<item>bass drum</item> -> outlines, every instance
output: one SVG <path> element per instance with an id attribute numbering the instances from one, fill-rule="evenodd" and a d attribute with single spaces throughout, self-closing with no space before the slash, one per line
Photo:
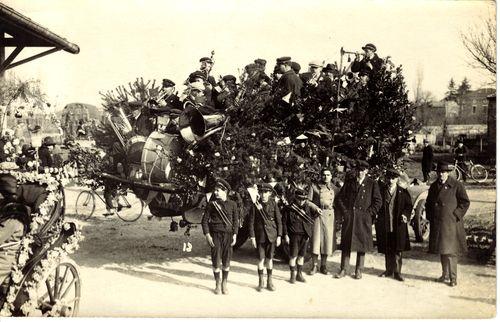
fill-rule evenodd
<path id="1" fill-rule="evenodd" d="M 178 154 L 183 146 L 184 142 L 179 135 L 170 134 L 166 134 L 155 131 L 147 138 L 143 148 L 141 162 L 145 177 L 149 183 L 165 183 L 169 181 L 171 170 L 171 158 Z"/>

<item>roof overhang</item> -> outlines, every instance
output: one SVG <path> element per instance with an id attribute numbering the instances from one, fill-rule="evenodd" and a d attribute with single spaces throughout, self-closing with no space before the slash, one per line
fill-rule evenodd
<path id="1" fill-rule="evenodd" d="M 80 50 L 77 45 L 70 42 L 47 29 L 9 7 L 0 2 L 0 74 L 6 70 L 15 67 L 33 60 L 61 50 L 74 54 L 78 54 Z M 14 62 L 14 60 L 25 47 L 39 47 L 48 49 L 40 53 L 24 59 Z M 12 53 L 5 59 L 5 47 L 14 47 Z"/>

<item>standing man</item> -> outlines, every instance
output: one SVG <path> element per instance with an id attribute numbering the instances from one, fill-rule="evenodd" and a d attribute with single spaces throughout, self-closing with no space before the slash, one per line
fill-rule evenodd
<path id="1" fill-rule="evenodd" d="M 292 62 L 290 57 L 282 57 L 277 59 L 278 72 L 283 75 L 278 80 L 276 89 L 274 93 L 275 100 L 279 103 L 285 102 L 291 106 L 300 95 L 301 86 L 300 85 L 300 80 L 296 73 L 292 70 Z"/>
<path id="2" fill-rule="evenodd" d="M 321 182 L 317 184 L 313 184 L 309 191 L 309 199 L 322 210 L 322 215 L 316 218 L 314 224 L 312 241 L 313 265 L 309 275 L 314 275 L 318 270 L 318 257 L 321 253 L 321 259 L 320 272 L 325 275 L 328 274 L 326 265 L 328 256 L 332 255 L 336 245 L 335 230 L 334 201 L 335 194 L 334 187 L 332 183 L 332 171 L 326 167 L 321 170 Z"/>
<path id="3" fill-rule="evenodd" d="M 302 270 L 304 262 L 304 258 L 307 248 L 309 240 L 311 236 L 315 218 L 323 212 L 318 208 L 314 208 L 307 202 L 308 194 L 304 189 L 296 188 L 294 201 L 284 209 L 283 224 L 283 231 L 286 243 L 289 244 L 289 250 L 290 258 L 289 262 L 290 270 L 290 283 L 294 284 L 295 281 L 306 282 L 306 281 L 302 274 Z"/>
<path id="4" fill-rule="evenodd" d="M 368 43 L 362 48 L 365 54 L 362 60 L 359 55 L 356 55 L 356 59 L 353 62 L 350 68 L 352 72 L 364 72 L 364 76 L 365 75 L 371 76 L 371 74 L 377 72 L 381 68 L 383 64 L 383 60 L 376 54 L 377 49 L 374 44 Z"/>
<path id="5" fill-rule="evenodd" d="M 251 240 L 253 247 L 258 249 L 259 257 L 258 268 L 259 284 L 257 290 L 260 292 L 264 287 L 264 265 L 266 265 L 267 271 L 267 289 L 271 291 L 275 290 L 272 280 L 273 259 L 275 248 L 280 246 L 282 233 L 283 233 L 281 215 L 278 206 L 274 200 L 273 195 L 274 190 L 271 185 L 267 183 L 263 183 L 259 187 L 260 200 L 257 200 L 251 208 L 249 216 L 249 229 Z"/>
<path id="6" fill-rule="evenodd" d="M 449 281 L 449 285 L 452 287 L 457 285 L 457 258 L 458 254 L 467 251 L 463 218 L 469 208 L 470 202 L 463 184 L 448 175 L 451 170 L 449 163 L 444 162 L 440 162 L 437 169 L 438 179 L 430 186 L 425 206 L 427 218 L 430 222 L 429 252 L 441 255 L 442 275 L 435 280 L 438 282 L 444 282 Z"/>
<path id="7" fill-rule="evenodd" d="M 357 163 L 355 173 L 348 176 L 335 201 L 335 208 L 342 219 L 341 247 L 342 251 L 341 262 L 341 268 L 334 278 L 340 278 L 344 277 L 349 269 L 350 251 L 357 251 L 356 268 L 354 278 L 361 279 L 364 262 L 365 253 L 373 248 L 372 227 L 372 221 L 376 216 L 382 204 L 382 200 L 377 182 L 376 182 L 367 175 L 369 167 L 368 161 L 358 160 Z"/>
<path id="8" fill-rule="evenodd" d="M 382 206 L 377 217 L 376 224 L 377 247 L 379 252 L 385 254 L 385 270 L 379 277 L 392 277 L 399 281 L 405 281 L 401 274 L 403 251 L 410 251 L 410 242 L 408 232 L 408 222 L 410 219 L 412 211 L 412 205 L 411 198 L 407 190 L 398 185 L 400 174 L 396 169 L 389 169 L 386 174 L 387 181 L 382 190 Z"/>
<path id="9" fill-rule="evenodd" d="M 424 182 L 427 182 L 429 178 L 429 174 L 432 169 L 433 157 L 433 149 L 428 140 L 424 139 L 423 143 L 424 143 L 423 153 L 422 160 L 422 170 L 423 174 Z"/>
<path id="10" fill-rule="evenodd" d="M 227 283 L 228 276 L 232 254 L 232 247 L 236 242 L 236 238 L 239 226 L 239 219 L 237 206 L 235 202 L 228 199 L 228 193 L 231 189 L 229 183 L 223 179 L 216 179 L 214 191 L 214 200 L 209 202 L 206 208 L 202 221 L 202 228 L 208 244 L 211 248 L 211 255 L 213 271 L 216 284 L 214 294 L 220 294 L 222 288 L 222 294 L 228 294 Z M 222 269 L 222 284 L 220 277 L 221 267 Z"/>
<path id="11" fill-rule="evenodd" d="M 200 64 L 200 71 L 202 71 L 205 75 L 205 77 L 207 81 L 212 87 L 216 87 L 216 82 L 214 77 L 210 75 L 214 62 L 211 58 L 207 57 L 203 57 L 199 60 Z"/>
<path id="12" fill-rule="evenodd" d="M 466 161 L 467 149 L 462 140 L 458 140 L 458 146 L 456 147 L 454 151 L 455 161 L 456 161 L 458 165 L 462 170 L 460 170 L 461 174 L 461 176 L 464 182 L 466 181 L 466 174 L 465 172 L 467 169 Z"/>

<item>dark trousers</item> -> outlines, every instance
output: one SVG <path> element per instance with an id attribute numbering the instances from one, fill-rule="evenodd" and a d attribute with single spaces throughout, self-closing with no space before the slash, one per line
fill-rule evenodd
<path id="1" fill-rule="evenodd" d="M 423 178 L 424 180 L 422 181 L 427 182 L 429 178 L 430 169 L 426 168 L 422 168 Z"/>
<path id="2" fill-rule="evenodd" d="M 449 277 L 451 280 L 456 281 L 457 277 L 457 270 L 458 258 L 456 255 L 452 254 L 441 254 L 440 258 L 441 258 L 442 271 L 442 275 L 446 277 Z"/>
<path id="3" fill-rule="evenodd" d="M 350 252 L 349 252 L 342 250 L 341 259 L 341 269 L 348 271 L 349 271 L 350 263 L 349 264 L 350 258 Z M 364 266 L 365 253 L 363 252 L 357 252 L 356 265 L 356 270 L 362 270 Z"/>
<path id="4" fill-rule="evenodd" d="M 385 262 L 386 272 L 389 276 L 395 273 L 397 274 L 401 274 L 402 264 L 402 260 L 403 256 L 401 251 L 397 251 L 389 250 L 385 253 Z"/>

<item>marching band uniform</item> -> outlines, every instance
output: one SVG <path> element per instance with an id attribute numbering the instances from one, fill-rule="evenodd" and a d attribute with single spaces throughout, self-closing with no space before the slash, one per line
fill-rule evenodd
<path id="1" fill-rule="evenodd" d="M 226 193 L 225 197 L 216 198 L 208 203 L 202 221 L 202 227 L 203 233 L 206 237 L 211 247 L 211 255 L 212 263 L 216 285 L 215 293 L 219 294 L 222 286 L 222 293 L 227 295 L 227 280 L 230 266 L 230 262 L 232 255 L 232 246 L 235 241 L 239 226 L 239 215 L 237 206 L 234 201 L 227 199 L 227 194 L 231 188 L 229 184 L 223 179 L 217 179 L 215 185 L 215 190 L 220 189 Z M 220 278 L 220 270 L 222 267 L 222 284 Z"/>
<path id="2" fill-rule="evenodd" d="M 302 274 L 303 263 L 309 240 L 312 235 L 313 225 L 315 217 L 321 214 L 321 210 L 316 210 L 311 204 L 306 202 L 308 193 L 305 190 L 297 188 L 295 192 L 295 200 L 291 205 L 285 208 L 283 216 L 283 232 L 286 237 L 284 238 L 289 242 L 290 248 L 290 263 L 289 261 L 291 275 L 290 276 L 290 283 L 294 284 L 296 280 L 300 282 L 305 282 L 305 279 Z"/>
<path id="3" fill-rule="evenodd" d="M 374 53 L 372 57 L 365 55 L 363 59 L 359 61 L 357 60 L 353 61 L 350 69 L 353 73 L 356 72 L 361 72 L 367 75 L 371 75 L 372 73 L 377 72 L 381 68 L 383 64 L 383 60 L 375 53 L 377 49 L 375 45 L 371 44 L 366 44 L 362 49 L 366 51 L 369 50 L 373 51 Z"/>
<path id="4" fill-rule="evenodd" d="M 255 241 L 259 255 L 259 261 L 263 264 L 264 260 L 268 261 L 267 274 L 267 289 L 274 291 L 275 289 L 272 282 L 272 264 L 275 248 L 277 246 L 277 241 L 281 242 L 281 236 L 283 231 L 281 214 L 277 204 L 270 196 L 268 202 L 258 201 L 250 208 L 249 219 L 249 228 L 250 236 L 253 242 Z M 273 188 L 270 184 L 264 183 L 259 187 L 260 193 L 272 192 Z M 260 291 L 264 286 L 263 273 L 263 268 L 258 268 L 259 282 L 258 290 Z"/>
<path id="5" fill-rule="evenodd" d="M 301 82 L 297 74 L 291 69 L 284 72 L 278 81 L 274 94 L 276 100 L 281 103 L 283 100 L 291 105 L 292 105 L 296 98 L 300 97 L 301 86 Z M 291 62 L 291 57 L 282 57 L 277 59 L 277 64 L 284 64 L 290 66 Z"/>

